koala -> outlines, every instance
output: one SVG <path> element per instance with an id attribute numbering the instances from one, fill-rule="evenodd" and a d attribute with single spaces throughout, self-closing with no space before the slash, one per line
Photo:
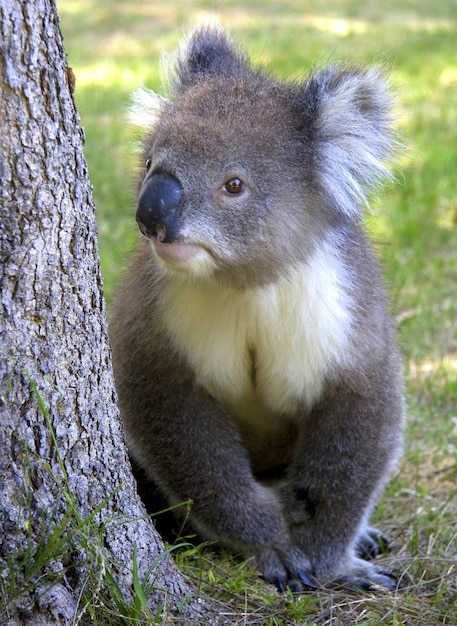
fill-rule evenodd
<path id="1" fill-rule="evenodd" d="M 171 94 L 167 100 L 145 90 L 136 96 L 133 117 L 149 127 L 144 142 L 136 218 L 143 238 L 113 304 L 110 328 L 116 384 L 131 457 L 170 506 L 191 499 L 190 523 L 198 534 L 254 558 L 262 576 L 280 590 L 298 590 L 334 584 L 363 589 L 396 588 L 395 577 L 367 558 L 378 554 L 386 538 L 368 523 L 372 510 L 400 454 L 404 408 L 401 365 L 379 266 L 361 223 L 368 193 L 386 176 L 395 145 L 389 90 L 380 70 L 336 65 L 312 72 L 304 82 L 274 80 L 266 70 L 254 68 L 221 27 L 197 27 L 177 56 L 170 78 Z"/>

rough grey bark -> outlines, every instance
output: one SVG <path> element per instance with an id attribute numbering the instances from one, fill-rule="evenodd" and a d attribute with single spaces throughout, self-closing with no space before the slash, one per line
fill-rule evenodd
<path id="1" fill-rule="evenodd" d="M 103 588 L 103 574 L 110 569 L 126 599 L 132 596 L 132 566 L 134 547 L 141 579 L 164 549 L 137 496 L 128 463 L 115 398 L 98 261 L 96 230 L 88 174 L 82 150 L 83 138 L 73 100 L 54 0 L 0 0 L 0 487 L 0 624 L 45 624 L 94 623 L 85 606 L 86 598 L 108 593 Z M 157 578 L 148 602 L 153 611 L 165 602 L 163 623 L 213 624 L 207 605 L 192 597 L 193 591 L 168 557 L 159 560 L 151 578 Z M 83 523 L 94 514 L 92 524 Z"/>

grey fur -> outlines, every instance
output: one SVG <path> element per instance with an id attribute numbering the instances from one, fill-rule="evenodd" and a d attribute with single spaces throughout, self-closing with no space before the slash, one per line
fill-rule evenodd
<path id="1" fill-rule="evenodd" d="M 368 526 L 368 517 L 400 453 L 403 416 L 403 395 L 400 365 L 378 266 L 359 221 L 366 193 L 387 174 L 385 163 L 393 146 L 389 91 L 379 70 L 334 66 L 315 73 L 302 84 L 278 82 L 252 67 L 221 28 L 199 28 L 179 54 L 171 80 L 173 95 L 169 102 L 153 98 L 146 119 L 158 116 L 145 141 L 144 157 L 147 167 L 140 185 L 139 224 L 149 240 L 142 243 L 115 301 L 110 328 L 119 401 L 132 456 L 172 504 L 192 498 L 191 522 L 202 535 L 254 556 L 264 577 L 281 588 L 335 582 L 365 588 L 378 585 L 394 589 L 396 581 L 376 565 L 358 557 L 359 552 L 375 552 L 375 531 Z M 225 344 L 214 334 L 214 350 L 204 343 L 223 323 L 211 316 L 213 303 L 216 318 L 227 313 L 229 345 L 226 354 L 214 354 Z M 291 367 L 290 385 L 275 361 L 276 339 L 278 362 Z M 285 466 L 281 484 L 263 483 L 262 477 L 279 474 Z M 297 345 L 304 346 L 298 357 L 290 328 L 296 328 Z M 291 295 L 291 306 L 281 308 L 280 300 Z M 187 260 L 181 265 L 175 254 L 184 254 Z M 316 268 L 318 282 L 314 287 L 312 268 Z M 185 303 L 191 312 L 176 310 Z M 296 294 L 309 294 L 302 303 Z M 244 184 L 238 193 L 237 179 Z"/>

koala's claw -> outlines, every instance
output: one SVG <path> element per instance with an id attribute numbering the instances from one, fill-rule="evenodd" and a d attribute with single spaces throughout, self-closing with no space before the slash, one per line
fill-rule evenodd
<path id="1" fill-rule="evenodd" d="M 378 592 L 395 591 L 398 586 L 398 579 L 390 572 L 380 570 L 375 573 L 371 573 L 368 578 L 358 578 L 349 582 L 349 583 L 345 585 L 360 591 L 373 591 Z"/>
<path id="2" fill-rule="evenodd" d="M 313 590 L 318 589 L 318 586 L 303 569 L 299 571 L 297 571 L 297 577 L 291 578 L 287 580 L 281 578 L 277 578 L 271 581 L 277 588 L 281 592 L 285 592 L 287 587 L 293 592 L 295 593 L 303 591 L 305 587 Z"/>
<path id="3" fill-rule="evenodd" d="M 276 580 L 270 581 L 277 587 L 278 591 L 279 591 L 282 593 L 286 591 L 286 586 L 283 580 L 279 578 L 275 579 Z"/>
<path id="4" fill-rule="evenodd" d="M 365 560 L 371 560 L 380 555 L 389 551 L 389 539 L 380 531 L 378 529 L 369 527 L 365 531 L 358 539 L 356 548 L 357 554 L 359 557 Z"/>
<path id="5" fill-rule="evenodd" d="M 317 589 L 318 585 L 313 581 L 305 571 L 301 570 L 300 569 L 297 573 L 299 578 L 303 584 L 304 583 L 307 587 L 309 587 L 312 589 Z"/>
<path id="6" fill-rule="evenodd" d="M 317 589 L 318 585 L 314 580 L 310 567 L 309 561 L 301 551 L 295 548 L 286 551 L 282 550 L 277 552 L 272 550 L 266 550 L 258 559 L 258 565 L 263 579 L 276 587 L 282 594 L 288 588 L 293 592 L 298 592 L 302 591 L 306 588 L 311 589 Z"/>
<path id="7" fill-rule="evenodd" d="M 374 582 L 374 587 L 378 589 L 381 587 L 388 590 L 393 591 L 398 588 L 399 582 L 396 576 L 392 572 L 384 571 L 380 571 L 377 576 L 381 579 L 379 582 L 376 579 Z"/>

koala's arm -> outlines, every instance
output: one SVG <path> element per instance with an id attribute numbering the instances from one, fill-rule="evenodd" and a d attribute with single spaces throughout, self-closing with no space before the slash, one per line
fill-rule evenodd
<path id="1" fill-rule="evenodd" d="M 401 452 L 401 427 L 404 417 L 403 388 L 400 372 L 400 359 L 393 341 L 393 332 L 376 274 L 370 275 L 368 263 L 362 259 L 361 263 L 366 269 L 366 277 L 359 280 L 361 285 L 364 280 L 364 309 L 355 314 L 354 342 L 348 351 L 354 353 L 352 369 L 347 366 L 334 374 L 333 379 L 329 381 L 320 401 L 303 422 L 293 461 L 289 467 L 288 484 L 282 491 L 284 509 L 294 543 L 309 557 L 312 569 L 318 579 L 324 580 L 335 579 L 345 584 L 368 588 L 372 583 L 391 588 L 395 587 L 394 579 L 373 564 L 357 557 L 364 552 L 376 551 L 376 531 L 367 526 L 370 513 Z M 379 542 L 386 539 L 379 535 Z"/>
<path id="2" fill-rule="evenodd" d="M 191 498 L 193 502 L 190 517 L 193 524 L 203 535 L 240 550 L 249 555 L 255 555 L 265 579 L 284 590 L 291 579 L 300 579 L 308 584 L 308 559 L 292 545 L 278 495 L 255 479 L 237 429 L 215 400 L 196 384 L 190 371 L 171 348 L 166 334 L 154 312 L 155 306 L 150 293 L 154 280 L 147 276 L 149 263 L 145 260 L 134 264 L 114 306 L 110 332 L 114 356 L 116 385 L 119 393 L 121 410 L 132 456 L 159 486 L 172 503 L 179 503 Z"/>
<path id="3" fill-rule="evenodd" d="M 294 543 L 309 557 L 313 572 L 319 580 L 335 579 L 345 584 L 368 588 L 372 583 L 394 588 L 394 580 L 375 566 L 357 557 L 358 543 L 369 542 L 371 529 L 367 527 L 368 517 L 377 496 L 387 477 L 393 451 L 399 450 L 399 443 L 392 435 L 392 429 L 385 428 L 383 433 L 380 414 L 388 421 L 399 419 L 397 408 L 390 406 L 389 398 L 379 399 L 379 404 L 371 397 L 365 397 L 345 387 L 337 389 L 314 409 L 301 436 L 294 460 L 289 469 L 290 483 L 282 491 L 285 513 Z"/>

